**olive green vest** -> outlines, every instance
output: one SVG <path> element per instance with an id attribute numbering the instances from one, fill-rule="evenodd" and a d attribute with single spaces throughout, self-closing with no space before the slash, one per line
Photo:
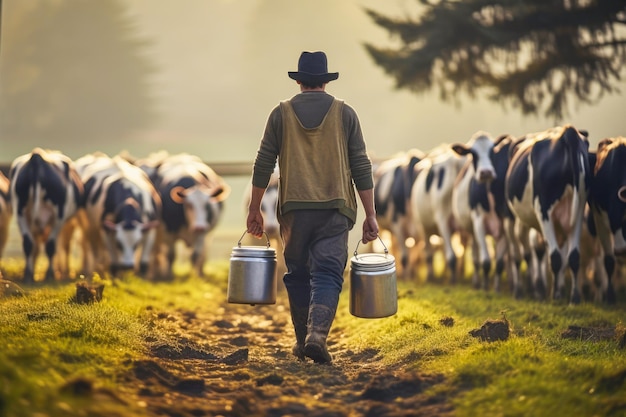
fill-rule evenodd
<path id="1" fill-rule="evenodd" d="M 319 126 L 312 128 L 305 128 L 298 119 L 289 100 L 280 103 L 283 122 L 283 131 L 282 144 L 279 155 L 280 185 L 279 203 L 281 214 L 294 209 L 319 209 L 336 208 L 354 222 L 356 221 L 357 205 L 349 163 L 348 148 L 342 122 L 343 100 L 334 99 L 333 103 Z"/>

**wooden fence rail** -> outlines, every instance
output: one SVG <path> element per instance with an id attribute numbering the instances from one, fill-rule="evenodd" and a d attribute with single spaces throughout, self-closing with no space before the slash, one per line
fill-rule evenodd
<path id="1" fill-rule="evenodd" d="M 207 163 L 211 168 L 215 170 L 218 175 L 223 176 L 251 176 L 252 172 L 253 162 L 214 162 L 212 163 Z M 11 163 L 5 163 L 0 163 L 0 169 L 4 174 L 8 176 Z"/>

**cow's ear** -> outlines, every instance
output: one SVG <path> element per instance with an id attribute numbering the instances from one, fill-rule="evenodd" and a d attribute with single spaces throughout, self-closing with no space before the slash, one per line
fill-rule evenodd
<path id="1" fill-rule="evenodd" d="M 171 189 L 170 193 L 170 197 L 174 202 L 178 204 L 182 204 L 184 202 L 185 194 L 185 188 L 181 186 L 176 186 Z"/>
<path id="2" fill-rule="evenodd" d="M 470 149 L 466 146 L 462 144 L 453 144 L 451 147 L 456 153 L 462 156 L 464 156 L 470 153 Z"/>
<path id="3" fill-rule="evenodd" d="M 229 196 L 231 189 L 228 185 L 224 184 L 221 184 L 216 187 L 212 190 L 211 195 L 212 199 L 217 202 L 223 202 Z"/>
<path id="4" fill-rule="evenodd" d="M 598 153 L 604 148 L 608 146 L 613 143 L 613 138 L 607 138 L 600 140 L 597 147 L 597 151 Z"/>
<path id="5" fill-rule="evenodd" d="M 103 221 L 103 227 L 108 231 L 114 231 L 116 228 L 116 224 L 110 220 L 107 219 Z"/>

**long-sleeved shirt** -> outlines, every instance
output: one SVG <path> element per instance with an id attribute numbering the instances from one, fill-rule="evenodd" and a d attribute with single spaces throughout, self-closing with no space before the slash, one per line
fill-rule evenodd
<path id="1" fill-rule="evenodd" d="M 366 146 L 357 114 L 352 107 L 344 103 L 342 114 L 342 122 L 344 133 L 348 143 L 348 156 L 351 175 L 357 190 L 367 190 L 373 188 L 372 165 L 366 150 Z M 283 137 L 283 115 L 278 104 L 269 115 L 262 140 L 255 160 L 252 181 L 253 185 L 262 188 L 267 187 L 281 149 Z M 298 118 L 305 128 L 312 128 L 320 125 L 334 100 L 333 96 L 327 93 L 317 91 L 315 92 L 303 92 L 291 98 L 291 103 Z"/>

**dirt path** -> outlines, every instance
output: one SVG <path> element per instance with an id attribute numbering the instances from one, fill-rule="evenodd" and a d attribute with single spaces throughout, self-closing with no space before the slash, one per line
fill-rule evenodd
<path id="1" fill-rule="evenodd" d="M 369 351 L 356 354 L 338 338 L 343 329 L 333 327 L 329 349 L 334 358 L 333 365 L 329 366 L 297 361 L 290 353 L 294 341 L 287 307 L 279 300 L 276 305 L 250 307 L 246 305 L 226 304 L 214 310 L 191 311 L 179 310 L 153 313 L 152 320 L 168 330 L 148 342 L 152 354 L 144 360 L 133 362 L 131 372 L 123 382 L 134 401 L 147 409 L 150 416 L 194 417 L 201 416 L 414 416 L 442 416 L 451 414 L 452 408 L 445 398 L 424 395 L 424 390 L 440 381 L 440 377 L 422 375 L 402 369 L 385 367 L 376 351 Z"/>

